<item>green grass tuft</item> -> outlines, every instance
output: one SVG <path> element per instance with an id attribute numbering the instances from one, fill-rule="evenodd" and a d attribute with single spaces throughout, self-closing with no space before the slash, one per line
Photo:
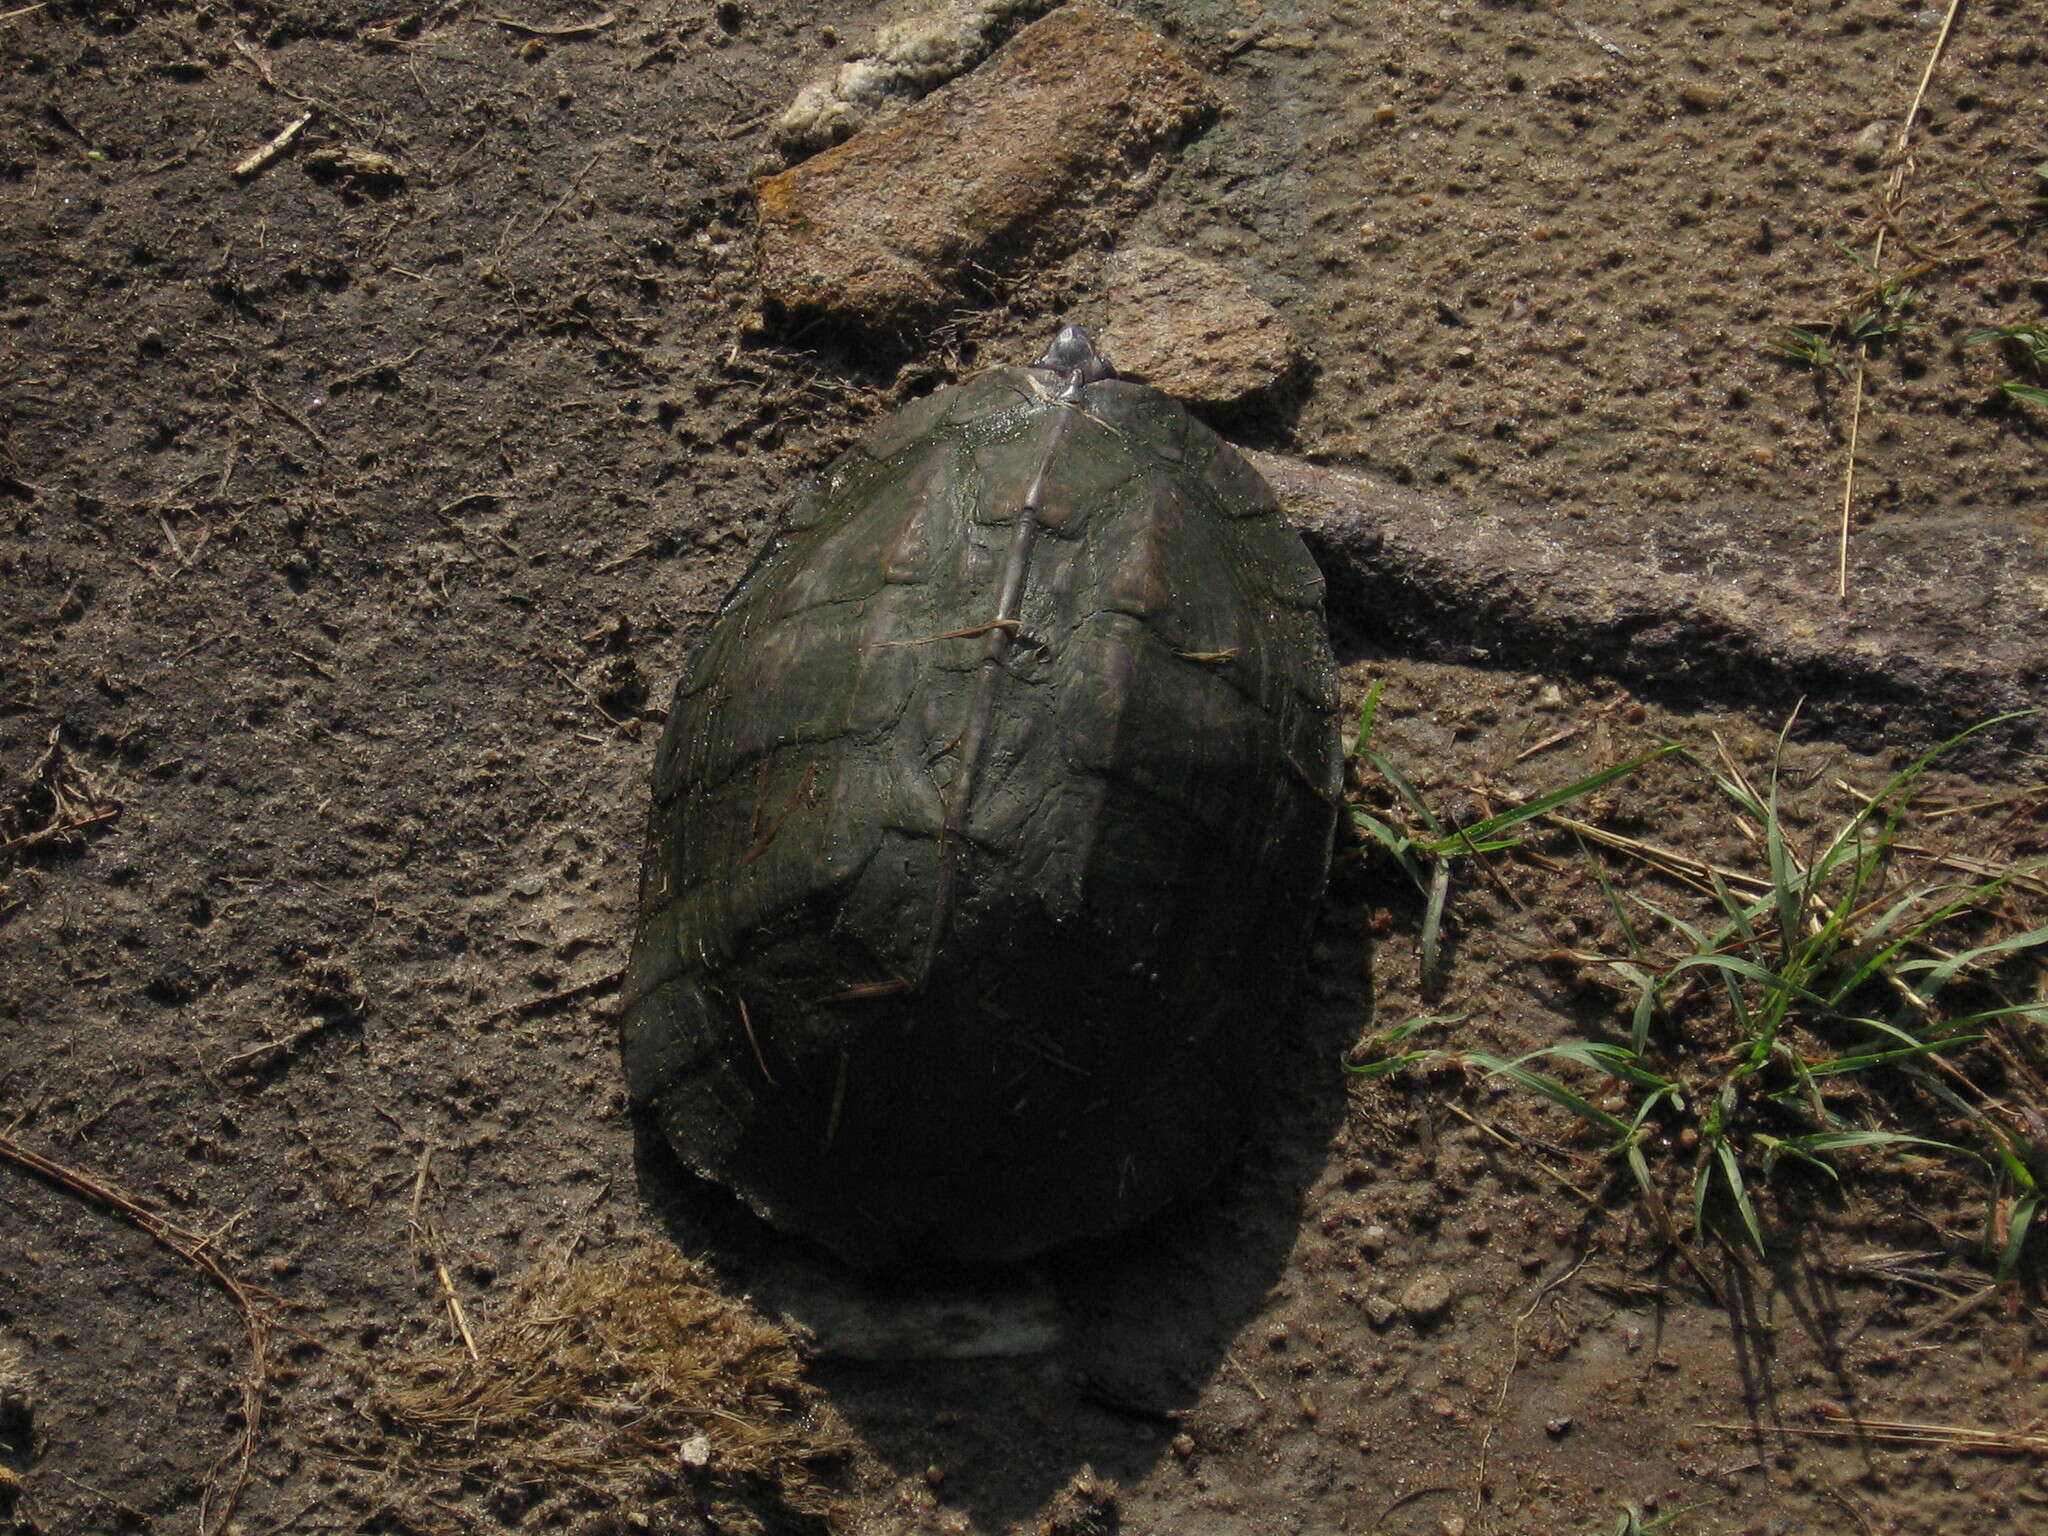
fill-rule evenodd
<path id="1" fill-rule="evenodd" d="M 1547 1099 L 1593 1129 L 1629 1172 L 1651 1212 L 1661 1217 L 1677 1170 L 1651 1167 L 1652 1149 L 1683 1149 L 1694 1236 L 1725 1229 L 1761 1254 L 1767 1245 L 1754 1191 L 1790 1163 L 1839 1181 L 1843 1154 L 1874 1149 L 1967 1162 L 1983 1169 L 1990 1191 L 1992 1248 L 2001 1280 L 2015 1273 L 2042 1200 L 2041 1171 L 2031 1160 L 2031 1117 L 1985 1090 L 1950 1059 L 1973 1046 L 2023 1021 L 2048 1025 L 2048 1002 L 2010 995 L 2018 971 L 2048 957 L 2048 926 L 1985 938 L 2011 885 L 2048 867 L 2048 858 L 2014 864 L 1981 878 L 1899 886 L 1898 837 L 1929 768 L 1959 742 L 2019 716 L 2011 714 L 1967 730 L 1910 765 L 1818 842 L 1802 850 L 1783 813 L 1777 763 L 1761 789 L 1730 761 L 1723 772 L 1675 745 L 1644 754 L 1460 831 L 1447 831 L 1404 777 L 1370 746 L 1367 718 L 1357 748 L 1411 814 L 1399 823 L 1358 806 L 1352 814 L 1423 891 L 1452 857 L 1516 846 L 1511 831 L 1662 757 L 1675 756 L 1707 778 L 1760 847 L 1762 868 L 1753 875 L 1709 869 L 1706 880 L 1719 916 L 1693 922 L 1631 889 L 1618 889 L 1587 853 L 1627 952 L 1568 952 L 1562 957 L 1606 969 L 1635 998 L 1622 1039 L 1561 1042 L 1510 1060 L 1480 1051 L 1411 1047 L 1413 1037 L 1463 1022 L 1463 1014 L 1410 1019 L 1370 1040 L 1356 1072 L 1377 1076 L 1434 1061 L 1452 1061 Z M 1883 1122 L 1882 1095 L 1851 1092 L 1857 1078 L 1896 1080 L 1950 1112 L 1952 1140 Z M 1711 1054 L 1696 1045 L 1702 1031 L 1670 1028 L 1678 1011 L 1695 1024 L 1702 1007 L 1694 982 L 1705 982 Z"/>

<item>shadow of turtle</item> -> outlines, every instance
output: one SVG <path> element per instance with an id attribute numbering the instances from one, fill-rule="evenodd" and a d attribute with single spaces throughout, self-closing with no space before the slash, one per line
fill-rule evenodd
<path id="1" fill-rule="evenodd" d="M 812 1243 L 771 1230 L 726 1190 L 687 1173 L 648 1116 L 637 1121 L 636 1166 L 642 1198 L 677 1243 L 708 1262 L 724 1283 L 798 1327 L 810 1340 L 811 1374 L 871 1454 L 900 1479 L 899 1498 L 953 1510 L 983 1531 L 1044 1522 L 1054 1501 L 1114 1506 L 1101 1480 L 1134 1481 L 1172 1452 L 1172 1441 L 1288 1268 L 1306 1198 L 1345 1119 L 1347 1091 L 1339 1060 L 1369 1016 L 1370 942 L 1361 913 L 1336 904 L 1325 910 L 1305 1002 L 1274 1032 L 1262 1082 L 1248 1085 L 1251 1129 L 1219 1180 L 1116 1238 L 1066 1249 L 1021 1268 L 880 1279 L 858 1273 Z"/>

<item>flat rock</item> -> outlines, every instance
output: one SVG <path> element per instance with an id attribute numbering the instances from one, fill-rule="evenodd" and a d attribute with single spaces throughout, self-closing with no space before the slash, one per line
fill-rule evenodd
<path id="1" fill-rule="evenodd" d="M 1278 310 L 1257 296 L 1237 273 L 1216 261 L 1163 247 L 1135 247 L 1114 253 L 1104 261 L 1099 284 L 1105 295 L 1092 316 L 1098 347 L 1120 375 L 1148 383 L 1174 398 L 1193 404 L 1235 404 L 1271 387 L 1293 368 L 1296 344 Z"/>
<path id="2" fill-rule="evenodd" d="M 757 184 L 759 274 L 764 305 L 773 313 L 825 315 L 868 328 L 897 327 L 959 300 L 963 279 L 1062 256 L 1080 242 L 1091 205 L 1129 186 L 1145 158 L 1211 112 L 1215 101 L 1204 78 L 1157 34 L 1092 0 L 1076 0 L 1022 30 L 978 69 L 921 99 L 871 130 Z"/>
<path id="3" fill-rule="evenodd" d="M 1377 641 L 1446 661 L 1615 678 L 1676 705 L 1721 704 L 1780 722 L 1803 700 L 1802 720 L 1862 750 L 1925 751 L 1971 726 L 2039 703 L 2048 693 L 2048 532 L 2001 520 L 1885 518 L 1855 533 L 1848 600 L 1836 599 L 1834 532 L 1811 514 L 1796 519 L 1781 508 L 1734 506 L 1574 516 L 1571 509 L 1541 506 L 1480 507 L 1351 472 L 1255 451 L 1250 456 L 1309 543 L 1329 582 L 1331 615 Z M 2042 722 L 2036 717 L 1982 733 L 1947 760 L 1955 764 L 2010 759 L 2038 749 Z"/>

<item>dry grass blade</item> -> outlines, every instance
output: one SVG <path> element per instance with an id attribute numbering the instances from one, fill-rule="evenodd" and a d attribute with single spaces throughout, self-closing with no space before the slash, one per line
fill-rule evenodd
<path id="1" fill-rule="evenodd" d="M 214 1464 L 201 1497 L 197 1520 L 200 1536 L 218 1536 L 227 1530 L 247 1483 L 268 1383 L 267 1344 L 270 1324 L 255 1300 L 260 1292 L 240 1281 L 210 1250 L 211 1238 L 188 1230 L 136 1201 L 116 1186 L 40 1154 L 5 1135 L 0 1135 L 0 1156 L 92 1204 L 117 1213 L 211 1279 L 228 1295 L 239 1311 L 247 1334 L 251 1354 L 242 1387 L 242 1431 L 235 1445 Z M 233 1469 L 222 1488 L 221 1470 L 232 1461 Z"/>
<path id="2" fill-rule="evenodd" d="M 2020 1431 L 1876 1419 L 1848 1420 L 1839 1407 L 1823 1406 L 1822 1413 L 1841 1422 L 1817 1426 L 1773 1426 L 1773 1433 L 1939 1447 L 1957 1450 L 1997 1454 L 2048 1456 L 2048 1434 L 2028 1430 Z M 1754 1426 L 1716 1423 L 1700 1427 L 1742 1435 L 1754 1434 Z"/>
<path id="3" fill-rule="evenodd" d="M 433 1146 L 429 1142 L 423 1146 L 417 1166 L 407 1223 L 409 1245 L 416 1267 L 424 1257 L 433 1267 L 452 1323 L 473 1362 L 480 1362 L 481 1357 L 465 1311 L 448 1272 L 431 1218 L 425 1213 L 424 1204 L 429 1181 Z"/>
<path id="4" fill-rule="evenodd" d="M 1906 178 L 1914 166 L 1909 150 L 1912 130 L 1933 74 L 1951 35 L 1962 0 L 1950 1 L 1911 102 L 1901 122 L 1894 152 L 1898 162 L 1883 194 L 1880 223 L 1869 262 L 1874 272 L 1881 265 L 1886 233 L 1895 217 Z M 1855 483 L 1855 462 L 1864 387 L 1866 361 L 1860 350 L 1854 376 L 1838 535 L 1837 599 L 1846 602 L 1849 538 Z"/>
<path id="5" fill-rule="evenodd" d="M 1552 811 L 1543 820 L 1593 842 L 1621 852 L 1708 893 L 1712 894 L 1711 877 L 1718 876 L 1732 888 L 1761 894 L 1769 889 L 1768 881 L 1732 867 L 1715 864 L 1593 825 Z"/>

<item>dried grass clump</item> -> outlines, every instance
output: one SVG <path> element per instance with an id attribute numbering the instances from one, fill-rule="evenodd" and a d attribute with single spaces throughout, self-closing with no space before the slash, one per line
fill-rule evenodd
<path id="1" fill-rule="evenodd" d="M 365 1422 L 346 1438 L 343 1460 L 371 1474 L 372 1513 L 404 1530 L 439 1531 L 473 1526 L 478 1506 L 504 1523 L 553 1523 L 575 1515 L 703 1517 L 724 1531 L 827 1525 L 834 1509 L 833 1468 L 851 1443 L 820 1395 L 806 1384 L 790 1336 L 716 1289 L 705 1270 L 668 1250 L 649 1248 L 625 1255 L 549 1265 L 519 1285 L 497 1322 L 479 1331 L 477 1360 L 459 1345 L 388 1365 L 364 1400 Z"/>

